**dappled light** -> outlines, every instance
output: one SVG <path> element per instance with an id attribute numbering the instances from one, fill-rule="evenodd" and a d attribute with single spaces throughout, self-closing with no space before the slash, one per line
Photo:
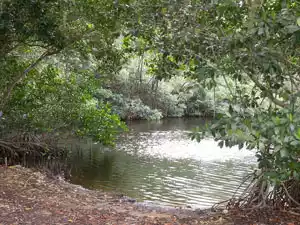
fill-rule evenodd
<path id="1" fill-rule="evenodd" d="M 89 0 L 0 0 L 0 176 L 0 224 L 46 224 L 54 213 L 53 224 L 246 224 L 298 224 L 300 219 L 300 58 L 300 0 L 273 1 L 253 0 Z M 74 192 L 67 198 L 69 181 L 95 190 L 83 190 L 80 209 L 75 207 L 79 200 Z M 85 210 L 85 206 L 99 201 L 105 204 L 106 198 L 96 198 L 97 193 L 107 193 L 118 192 L 107 204 L 107 211 L 103 205 Z M 74 202 L 65 206 L 66 217 L 59 213 L 62 209 L 59 202 Z M 23 197 L 22 192 L 30 193 L 29 188 L 34 188 L 33 193 Z M 126 211 L 120 217 L 116 215 L 122 208 Z M 157 207 L 165 213 L 158 216 Z M 62 191 L 55 195 L 51 188 Z M 38 188 L 30 184 L 31 178 Z M 47 193 L 53 193 L 55 201 Z"/>

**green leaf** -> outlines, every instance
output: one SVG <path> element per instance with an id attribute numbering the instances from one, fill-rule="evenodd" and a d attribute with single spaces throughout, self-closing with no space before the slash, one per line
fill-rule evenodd
<path id="1" fill-rule="evenodd" d="M 297 130 L 296 136 L 299 140 L 300 138 L 300 126 Z"/>
<path id="2" fill-rule="evenodd" d="M 278 173 L 277 172 L 269 171 L 271 172 L 266 172 L 265 171 L 264 176 L 272 178 L 274 178 L 278 177 Z"/>
<path id="3" fill-rule="evenodd" d="M 300 173 L 296 171 L 293 171 L 293 177 L 298 180 L 300 179 Z"/>
<path id="4" fill-rule="evenodd" d="M 299 145 L 299 141 L 295 140 L 290 143 L 292 146 L 296 146 Z"/>
<path id="5" fill-rule="evenodd" d="M 288 25 L 287 27 L 286 25 L 287 32 L 290 33 L 294 33 L 300 30 L 300 27 L 296 25 Z"/>
<path id="6" fill-rule="evenodd" d="M 289 121 L 292 122 L 293 120 L 293 116 L 290 112 L 289 117 Z"/>
<path id="7" fill-rule="evenodd" d="M 87 23 L 87 27 L 90 29 L 94 28 L 94 25 L 91 23 Z"/>
<path id="8" fill-rule="evenodd" d="M 240 143 L 238 146 L 239 150 L 243 149 L 244 145 L 244 143 Z"/>
<path id="9" fill-rule="evenodd" d="M 260 35 L 264 34 L 264 28 L 260 27 L 258 30 L 258 35 Z"/>
<path id="10" fill-rule="evenodd" d="M 219 147 L 222 148 L 223 148 L 224 144 L 224 141 L 220 141 L 218 144 Z"/>
<path id="11" fill-rule="evenodd" d="M 284 148 L 280 150 L 280 156 L 283 157 L 288 157 L 289 155 L 289 153 L 287 149 Z"/>
<path id="12" fill-rule="evenodd" d="M 161 12 L 164 16 L 167 12 L 167 8 L 162 8 L 161 11 Z"/>

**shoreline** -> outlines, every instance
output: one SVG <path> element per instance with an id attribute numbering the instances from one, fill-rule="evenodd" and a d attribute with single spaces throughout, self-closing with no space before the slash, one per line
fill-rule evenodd
<path id="1" fill-rule="evenodd" d="M 72 184 L 61 178 L 54 179 L 39 171 L 18 166 L 14 166 L 8 167 L 0 166 L 0 225 L 36 225 L 62 225 L 67 224 L 90 225 L 150 225 L 154 224 L 161 225 L 192 225 L 196 224 L 219 225 L 232 225 L 255 224 L 259 225 L 276 224 L 284 224 L 291 225 L 299 224 L 300 218 L 281 211 L 275 211 L 271 209 L 260 209 L 249 211 L 237 211 L 221 212 L 223 211 L 213 212 L 210 210 L 201 210 L 183 209 L 148 205 L 140 202 L 128 201 L 127 197 L 121 198 L 117 194 L 94 190 L 90 190 L 78 185 Z"/>
<path id="2" fill-rule="evenodd" d="M 117 194 L 105 192 L 97 190 L 90 190 L 78 185 L 72 184 L 60 178 L 56 179 L 47 176 L 41 172 L 19 166 L 12 166 L 10 167 L 0 167 L 0 225 L 13 224 L 116 224 L 198 224 L 202 221 L 209 220 L 211 224 L 225 224 L 223 218 L 221 223 L 220 223 L 221 213 L 196 212 L 190 209 L 179 209 L 170 207 L 150 206 L 141 202 L 136 202 L 128 201 L 127 198 L 120 198 Z"/>

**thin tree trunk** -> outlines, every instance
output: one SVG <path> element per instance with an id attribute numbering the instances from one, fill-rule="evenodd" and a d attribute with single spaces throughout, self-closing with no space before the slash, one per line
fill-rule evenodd
<path id="1" fill-rule="evenodd" d="M 11 96 L 12 92 L 16 85 L 24 79 L 29 72 L 33 69 L 43 60 L 47 57 L 54 54 L 58 53 L 58 51 L 50 52 L 48 50 L 42 54 L 37 60 L 30 65 L 21 73 L 19 75 L 13 83 L 11 84 L 10 85 L 3 94 L 2 101 L 1 99 L 0 106 L 0 111 L 3 111 L 5 107 Z"/>

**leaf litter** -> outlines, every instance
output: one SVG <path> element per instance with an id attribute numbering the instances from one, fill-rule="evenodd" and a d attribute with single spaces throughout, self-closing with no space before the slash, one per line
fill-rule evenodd
<path id="1" fill-rule="evenodd" d="M 188 209 L 174 209 L 159 207 L 148 207 L 142 204 L 125 201 L 121 201 L 117 194 L 85 189 L 81 186 L 72 184 L 62 179 L 54 179 L 41 172 L 19 166 L 7 167 L 0 167 L 0 225 L 20 225 L 51 224 L 63 225 L 67 224 L 90 225 L 143 225 L 180 225 L 197 224 L 214 225 L 249 224 L 257 225 L 272 224 L 286 224 L 293 225 L 300 224 L 300 218 L 287 212 L 278 212 L 270 210 L 254 210 L 250 212 L 246 211 L 213 212 L 209 210 L 195 211 Z"/>

